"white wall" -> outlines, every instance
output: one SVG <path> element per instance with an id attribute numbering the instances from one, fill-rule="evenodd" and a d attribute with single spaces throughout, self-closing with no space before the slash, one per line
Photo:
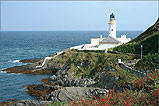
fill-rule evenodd
<path id="1" fill-rule="evenodd" d="M 79 46 L 74 46 L 69 49 L 82 49 L 80 48 L 84 45 L 77 45 Z"/>
<path id="2" fill-rule="evenodd" d="M 113 37 L 116 38 L 116 24 L 109 24 L 109 34 L 108 35 Z"/>
<path id="3" fill-rule="evenodd" d="M 101 49 L 106 49 L 118 46 L 119 45 L 121 44 L 100 44 L 98 48 Z"/>
<path id="4" fill-rule="evenodd" d="M 94 45 L 98 45 L 99 43 L 99 38 L 92 38 L 91 40 L 91 44 Z"/>
<path id="5" fill-rule="evenodd" d="M 116 47 L 117 46 L 121 44 L 100 44 L 99 46 L 95 46 L 91 44 L 84 44 L 82 45 L 76 46 L 69 48 L 72 49 L 85 50 L 108 50 L 108 48 Z M 82 47 L 84 48 L 81 48 Z"/>
<path id="6" fill-rule="evenodd" d="M 130 38 L 126 38 L 126 35 L 121 35 L 121 40 L 122 44 L 124 44 L 130 41 L 131 39 Z"/>

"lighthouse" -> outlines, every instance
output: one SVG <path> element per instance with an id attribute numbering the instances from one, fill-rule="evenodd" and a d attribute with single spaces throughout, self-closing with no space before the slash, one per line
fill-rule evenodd
<path id="1" fill-rule="evenodd" d="M 109 25 L 109 29 L 108 31 L 109 33 L 107 37 L 102 37 L 102 36 L 101 34 L 99 38 L 91 38 L 91 44 L 85 44 L 69 48 L 71 49 L 84 50 L 101 50 L 105 51 L 105 53 L 107 52 L 109 48 L 117 47 L 118 46 L 126 43 L 130 41 L 131 39 L 132 38 L 127 38 L 125 34 L 123 35 L 120 36 L 122 37 L 116 37 L 116 26 L 115 15 L 112 13 L 110 16 Z"/>
<path id="2" fill-rule="evenodd" d="M 114 38 L 116 38 L 116 26 L 115 15 L 113 13 L 110 15 L 109 28 L 109 32 L 108 30 L 109 34 L 108 35 Z"/>

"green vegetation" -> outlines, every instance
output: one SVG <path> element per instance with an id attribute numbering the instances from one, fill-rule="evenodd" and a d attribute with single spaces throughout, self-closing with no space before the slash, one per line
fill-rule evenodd
<path id="1" fill-rule="evenodd" d="M 56 102 L 48 106 L 115 106 L 131 106 L 129 105 L 138 106 L 140 105 L 145 106 L 158 106 L 159 88 L 159 70 L 157 71 L 155 71 L 148 76 L 148 77 L 143 79 L 143 78 L 136 79 L 133 84 L 133 88 L 132 90 L 124 89 L 123 88 L 123 92 L 118 92 L 120 91 L 114 92 L 113 90 L 109 90 L 109 92 L 107 95 L 98 97 L 94 97 L 94 96 L 91 98 L 81 99 L 77 101 L 73 101 L 68 103 L 58 102 Z"/>
<path id="2" fill-rule="evenodd" d="M 129 72 L 124 70 L 117 65 L 116 64 L 115 69 L 118 71 L 116 73 L 112 73 L 116 76 L 119 76 L 120 78 L 120 80 L 116 81 L 116 84 L 119 85 L 123 85 L 123 86 L 128 84 L 133 85 L 133 84 L 135 81 L 136 80 L 140 78 L 135 75 Z"/>
<path id="3" fill-rule="evenodd" d="M 151 70 L 159 69 L 159 40 L 158 42 L 159 38 L 159 32 L 157 32 L 153 34 L 150 36 L 146 38 L 148 39 L 143 40 L 140 42 L 133 43 L 129 43 L 124 45 L 120 45 L 120 46 L 114 48 L 113 51 L 115 51 L 125 53 L 131 53 L 140 54 L 141 49 L 141 45 L 143 45 L 143 55 L 146 55 L 134 66 L 138 69 Z"/>
<path id="4" fill-rule="evenodd" d="M 74 101 L 70 103 L 66 103 L 64 104 L 60 102 L 59 103 L 58 105 L 72 105 L 85 106 L 90 105 L 88 106 L 101 105 L 136 105 L 134 106 L 141 105 L 152 105 L 156 106 L 158 102 L 159 90 L 159 69 L 159 56 L 159 30 L 158 26 L 159 18 L 156 23 L 136 38 L 126 44 L 122 45 L 119 46 L 112 49 L 109 49 L 111 53 L 106 53 L 106 54 L 102 51 L 84 51 L 70 50 L 64 53 L 59 57 L 58 62 L 63 66 L 67 64 L 67 66 L 71 71 L 74 75 L 76 77 L 89 77 L 96 78 L 96 74 L 99 72 L 106 71 L 112 75 L 117 76 L 121 79 L 116 81 L 116 84 L 121 85 L 124 89 L 124 86 L 128 84 L 132 86 L 132 90 L 123 90 L 123 92 L 116 92 L 112 91 L 108 94 L 105 96 L 98 98 L 91 98 L 84 100 Z M 151 70 L 151 72 L 148 77 L 144 78 L 140 78 L 135 75 L 128 72 L 119 67 L 117 63 L 117 59 L 121 59 L 123 60 L 121 61 L 137 59 L 140 54 L 141 49 L 141 45 L 143 45 L 143 57 L 134 67 L 138 69 Z M 109 67 L 112 67 L 117 70 L 114 72 L 109 71 Z"/>
<path id="5" fill-rule="evenodd" d="M 109 71 L 108 68 L 109 65 L 114 66 L 112 65 L 117 64 L 117 59 L 119 58 L 123 60 L 129 60 L 133 58 L 135 56 L 131 55 L 119 54 L 103 53 L 89 52 L 85 52 L 73 50 L 69 50 L 61 55 L 60 56 L 58 59 L 58 62 L 62 64 L 62 66 L 66 65 L 67 63 L 67 67 L 72 71 L 70 72 L 74 73 L 74 76 L 79 77 L 95 77 L 96 73 L 104 71 Z"/>
<path id="6" fill-rule="evenodd" d="M 141 50 L 141 45 L 143 45 L 143 54 L 146 55 L 149 53 L 155 53 L 159 52 L 159 48 L 158 50 L 159 44 L 158 40 L 159 38 L 159 33 L 157 32 L 153 34 L 146 39 L 140 42 L 136 42 L 130 43 L 124 45 L 120 45 L 120 46 L 114 48 L 113 51 L 115 51 L 125 53 L 129 53 L 140 54 Z"/>
<path id="7" fill-rule="evenodd" d="M 158 28 L 159 18 L 156 23 L 152 26 L 147 29 L 147 30 L 131 41 L 126 44 L 124 44 L 114 48 L 113 50 L 114 52 L 127 53 L 131 53 L 140 55 L 141 53 L 141 45 L 143 45 L 142 52 L 142 53 L 144 56 L 135 66 L 135 68 L 140 69 L 149 70 L 153 71 L 151 70 L 159 69 L 159 59 L 158 55 L 159 51 L 159 26 Z"/>
<path id="8" fill-rule="evenodd" d="M 94 78 L 95 80 L 99 80 L 98 79 L 97 73 L 100 72 L 104 72 L 104 71 L 112 75 L 113 76 L 120 77 L 120 81 L 116 82 L 119 85 L 123 85 L 123 86 L 128 84 L 132 85 L 137 78 L 138 80 L 138 77 L 120 68 L 117 63 L 118 59 L 122 59 L 122 61 L 129 60 L 131 60 L 135 58 L 135 55 L 133 54 L 119 54 L 94 52 L 86 52 L 74 50 L 69 50 L 58 56 L 57 60 L 61 65 L 61 67 L 65 67 L 69 69 L 72 74 L 73 74 L 75 78 L 83 77 Z M 116 71 L 117 72 L 112 72 L 110 71 L 110 67 L 113 67 Z"/>
<path id="9" fill-rule="evenodd" d="M 149 53 L 158 53 L 159 51 L 159 40 L 158 42 L 159 38 L 159 25 L 158 27 L 159 21 L 159 17 L 155 24 L 150 27 L 144 32 L 137 37 L 126 44 L 122 45 L 119 46 L 114 48 L 113 51 L 115 51 L 125 53 L 131 53 L 140 54 L 141 49 L 141 45 L 143 45 L 143 54 L 146 55 Z"/>
<path id="10" fill-rule="evenodd" d="M 136 65 L 136 66 L 138 69 L 151 70 L 159 69 L 159 53 L 151 54 L 150 53 L 148 54 L 147 55 L 143 57 L 144 58 L 140 60 Z"/>

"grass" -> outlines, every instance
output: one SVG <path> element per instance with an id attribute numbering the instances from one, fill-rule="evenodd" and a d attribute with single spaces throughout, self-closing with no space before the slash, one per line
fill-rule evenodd
<path id="1" fill-rule="evenodd" d="M 157 32 L 148 37 L 144 40 L 140 41 L 142 42 L 137 42 L 129 43 L 122 45 L 119 46 L 114 48 L 113 51 L 115 51 L 125 53 L 129 53 L 140 54 L 141 49 L 141 45 L 143 45 L 143 54 L 146 55 L 149 53 L 155 53 L 159 52 L 158 48 L 159 46 L 159 41 L 158 43 L 159 36 L 159 32 Z"/>
<path id="2" fill-rule="evenodd" d="M 113 51 L 116 52 L 125 53 L 129 53 L 140 54 L 141 51 L 141 45 L 143 45 L 143 49 L 142 50 L 143 50 L 142 54 L 143 52 L 143 57 L 135 66 L 136 69 L 143 70 L 148 70 L 153 71 L 157 69 L 159 69 L 159 41 L 158 43 L 159 36 L 159 32 L 157 32 L 153 33 L 154 34 L 148 36 L 141 40 L 133 40 L 133 41 L 126 44 L 122 45 L 119 46 L 114 48 Z M 138 39 L 138 38 L 139 37 L 135 38 Z M 142 37 L 141 35 L 140 37 Z"/>
<path id="3" fill-rule="evenodd" d="M 159 53 L 149 54 L 151 53 L 147 54 L 147 55 L 142 58 L 144 59 L 142 59 L 135 65 L 137 69 L 141 69 L 153 71 L 157 69 L 159 69 Z"/>
<path id="4" fill-rule="evenodd" d="M 133 88 L 136 90 L 123 91 L 118 94 L 115 92 L 112 94 L 111 94 L 112 97 L 113 99 L 110 98 L 110 94 L 108 97 L 108 95 L 104 97 L 98 98 L 95 100 L 99 102 L 94 103 L 97 105 L 103 104 L 101 105 L 104 105 L 108 100 L 111 101 L 107 104 L 114 105 L 119 105 L 117 104 L 124 105 L 126 104 L 131 105 L 146 105 L 150 104 L 153 105 L 155 104 L 157 99 L 155 98 L 158 93 L 158 71 L 152 76 L 147 78 L 151 78 L 146 80 L 139 78 L 133 74 L 130 73 L 126 71 L 119 67 L 117 63 L 117 59 L 122 59 L 122 61 L 134 59 L 133 58 L 136 56 L 132 54 L 119 54 L 105 53 L 85 52 L 81 52 L 74 50 L 70 50 L 64 53 L 59 56 L 58 63 L 60 63 L 62 67 L 63 66 L 67 63 L 67 67 L 70 68 L 71 72 L 75 74 L 73 75 L 78 78 L 79 77 L 91 77 L 95 78 L 96 73 L 99 72 L 106 71 L 111 74 L 115 76 L 119 76 L 121 80 L 117 81 L 116 80 L 116 84 L 121 85 L 125 85 L 129 84 L 132 85 L 136 84 L 138 88 Z M 83 101 L 84 102 L 79 101 L 75 101 L 68 103 L 60 102 L 56 102 L 50 105 L 51 106 L 70 106 L 74 105 L 83 106 L 89 104 L 89 105 L 93 105 L 91 100 L 95 101 L 93 98 L 90 98 Z M 116 69 L 116 72 L 111 72 L 108 70 L 108 66 L 110 66 Z M 141 90 L 141 87 L 145 87 L 144 89 L 149 90 L 149 86 L 151 91 L 152 90 L 154 91 L 152 92 L 144 92 L 142 88 Z M 116 99 L 121 99 L 121 102 L 117 102 Z M 145 95 L 150 95 L 146 97 Z M 107 98 L 105 99 L 100 99 L 102 98 Z M 146 82 L 149 81 L 150 79 L 150 82 Z M 112 96 L 112 95 L 116 95 L 114 96 Z M 120 96 L 121 94 L 121 98 Z"/>
<path id="5" fill-rule="evenodd" d="M 95 52 L 82 52 L 74 50 L 69 50 L 61 55 L 57 61 L 63 66 L 66 64 L 67 64 L 67 67 L 71 70 L 70 72 L 74 73 L 74 76 L 79 77 L 91 77 L 95 78 L 96 73 L 104 71 L 109 71 L 108 68 L 109 65 L 117 64 L 117 61 L 119 58 L 123 60 L 129 60 L 133 58 L 134 58 L 134 56 L 129 54 L 130 55 L 120 54 L 105 53 Z"/>
<path id="6" fill-rule="evenodd" d="M 121 80 L 116 81 L 116 84 L 119 85 L 124 85 L 128 84 L 132 85 L 135 81 L 136 80 L 140 78 L 135 75 L 131 73 L 124 70 L 117 65 L 115 66 L 114 66 L 117 71 L 116 73 L 112 73 L 116 76 L 119 76 Z"/>
<path id="7" fill-rule="evenodd" d="M 74 50 L 70 50 L 60 55 L 57 60 L 61 65 L 61 66 L 65 66 L 67 63 L 67 68 L 71 70 L 70 71 L 75 78 L 83 77 L 88 78 L 93 78 L 96 80 L 98 80 L 99 79 L 97 75 L 98 72 L 104 72 L 104 71 L 115 76 L 119 76 L 121 80 L 119 82 L 115 82 L 121 85 L 130 84 L 132 84 L 138 77 L 120 68 L 117 63 L 118 59 L 121 59 L 123 61 L 127 60 L 131 60 L 136 57 L 135 56 L 134 54 L 114 54 L 110 53 L 92 52 L 85 52 Z M 117 72 L 110 72 L 109 68 L 110 66 L 116 69 Z"/>

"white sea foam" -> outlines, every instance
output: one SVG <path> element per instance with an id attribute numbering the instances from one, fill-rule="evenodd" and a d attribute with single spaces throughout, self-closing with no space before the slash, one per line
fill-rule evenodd
<path id="1" fill-rule="evenodd" d="M 8 73 L 5 71 L 0 71 L 0 73 Z"/>
<path id="2" fill-rule="evenodd" d="M 17 75 L 24 74 L 22 73 L 9 73 L 6 72 L 8 71 L 0 71 L 0 73 L 5 73 L 9 74 L 7 75 L 13 75 L 13 74 Z"/>
<path id="3" fill-rule="evenodd" d="M 9 75 L 19 75 L 24 73 L 8 73 L 5 71 L 0 71 L 0 73 L 5 73 Z"/>
<path id="4" fill-rule="evenodd" d="M 9 75 L 19 75 L 24 73 L 6 73 Z"/>
<path id="5" fill-rule="evenodd" d="M 20 63 L 20 60 L 14 60 L 13 63 Z"/>

